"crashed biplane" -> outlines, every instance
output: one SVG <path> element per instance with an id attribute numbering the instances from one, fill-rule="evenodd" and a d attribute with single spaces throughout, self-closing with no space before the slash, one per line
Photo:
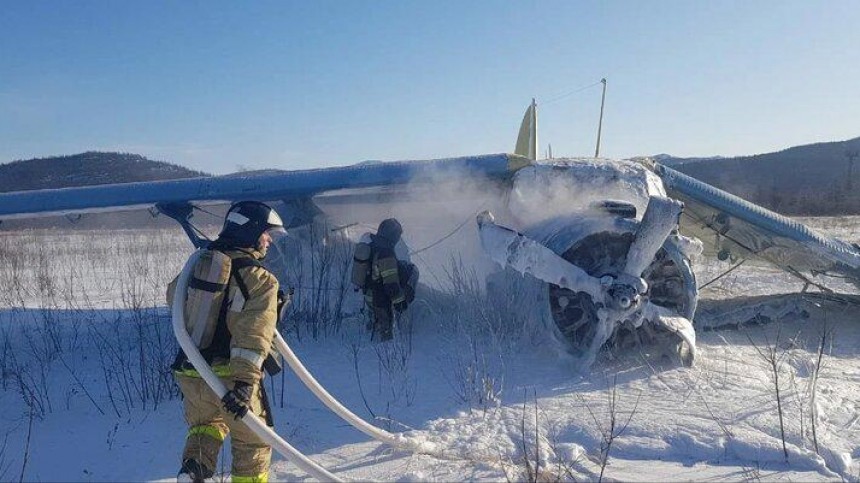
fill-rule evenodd
<path id="1" fill-rule="evenodd" d="M 389 197 L 397 197 L 396 187 L 436 183 L 443 176 L 488 180 L 496 187 L 501 201 L 495 213 L 481 212 L 476 219 L 480 240 L 486 254 L 500 265 L 528 275 L 546 283 L 546 301 L 556 337 L 588 366 L 604 345 L 669 344 L 689 365 L 695 356 L 694 315 L 698 299 L 697 283 L 690 261 L 704 249 L 721 259 L 732 257 L 757 258 L 773 264 L 812 285 L 821 286 L 821 277 L 832 276 L 860 282 L 860 250 L 854 245 L 820 235 L 801 224 L 743 200 L 648 159 L 616 160 L 590 158 L 535 160 L 536 120 L 533 105 L 524 119 L 515 154 L 495 154 L 423 161 L 367 163 L 344 167 L 93 186 L 0 194 L 0 220 L 149 208 L 177 220 L 197 248 L 206 244 L 190 222 L 196 205 L 249 199 L 274 202 L 288 227 L 299 227 L 327 214 L 317 201 L 328 195 L 356 190 L 389 190 Z"/>

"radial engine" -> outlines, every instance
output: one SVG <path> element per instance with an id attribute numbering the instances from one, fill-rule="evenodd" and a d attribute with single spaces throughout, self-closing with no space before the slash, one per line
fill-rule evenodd
<path id="1" fill-rule="evenodd" d="M 546 282 L 546 301 L 553 324 L 552 329 L 570 353 L 582 358 L 585 366 L 590 365 L 604 345 L 622 349 L 634 346 L 676 354 L 685 365 L 691 365 L 695 356 L 695 333 L 692 322 L 698 295 L 691 259 L 701 253 L 701 243 L 678 233 L 678 221 L 684 204 L 668 197 L 660 178 L 644 165 L 636 162 L 583 159 L 567 159 L 531 165 L 520 170 L 514 176 L 506 212 L 496 215 L 484 211 L 477 219 L 483 248 L 497 263 Z"/>

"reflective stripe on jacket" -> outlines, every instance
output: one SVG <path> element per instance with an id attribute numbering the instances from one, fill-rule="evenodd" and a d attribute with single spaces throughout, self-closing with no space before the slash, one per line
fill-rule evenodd
<path id="1" fill-rule="evenodd" d="M 262 363 L 272 350 L 274 334 L 277 321 L 277 293 L 279 286 L 277 279 L 267 270 L 261 267 L 246 267 L 238 270 L 236 274 L 243 281 L 248 293 L 247 300 L 236 283 L 231 283 L 229 290 L 230 301 L 227 313 L 226 322 L 231 335 L 230 352 L 230 364 L 231 374 L 234 380 L 255 384 L 262 379 Z M 234 259 L 244 256 L 250 256 L 257 260 L 263 256 L 257 251 L 241 251 L 237 250 L 224 252 Z"/>
<path id="2" fill-rule="evenodd" d="M 374 254 L 372 268 L 372 275 L 373 281 L 381 287 L 391 300 L 391 303 L 396 304 L 405 301 L 405 296 L 400 285 L 400 278 L 398 268 L 398 262 L 393 249 L 386 247 L 379 247 Z"/>

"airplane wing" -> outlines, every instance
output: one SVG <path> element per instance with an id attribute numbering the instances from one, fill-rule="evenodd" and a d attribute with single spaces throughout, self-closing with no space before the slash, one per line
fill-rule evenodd
<path id="1" fill-rule="evenodd" d="M 684 202 L 685 206 L 681 221 L 681 230 L 702 240 L 706 249 L 722 260 L 731 259 L 760 259 L 775 265 L 809 282 L 809 277 L 821 274 L 842 278 L 860 279 L 860 251 L 857 246 L 818 234 L 806 226 L 737 197 L 663 165 L 655 164 L 655 171 L 662 179 L 669 195 Z"/>
<path id="2" fill-rule="evenodd" d="M 272 172 L 245 176 L 233 175 L 164 181 L 142 182 L 2 193 L 0 197 L 0 220 L 159 207 L 181 206 L 193 202 L 226 202 L 249 199 L 264 201 L 276 200 L 308 204 L 312 196 L 331 191 L 373 187 L 390 187 L 410 183 L 429 182 L 442 176 L 462 176 L 479 175 L 489 178 L 503 179 L 530 162 L 526 158 L 508 153 L 423 161 L 364 163 L 352 166 L 305 170 Z"/>

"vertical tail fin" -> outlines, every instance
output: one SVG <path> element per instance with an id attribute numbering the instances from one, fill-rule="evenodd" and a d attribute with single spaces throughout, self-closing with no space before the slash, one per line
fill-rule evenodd
<path id="1" fill-rule="evenodd" d="M 536 103 L 533 98 L 532 101 L 525 113 L 519 132 L 514 153 L 518 155 L 523 156 L 531 160 L 536 160 L 537 148 L 537 120 Z"/>

